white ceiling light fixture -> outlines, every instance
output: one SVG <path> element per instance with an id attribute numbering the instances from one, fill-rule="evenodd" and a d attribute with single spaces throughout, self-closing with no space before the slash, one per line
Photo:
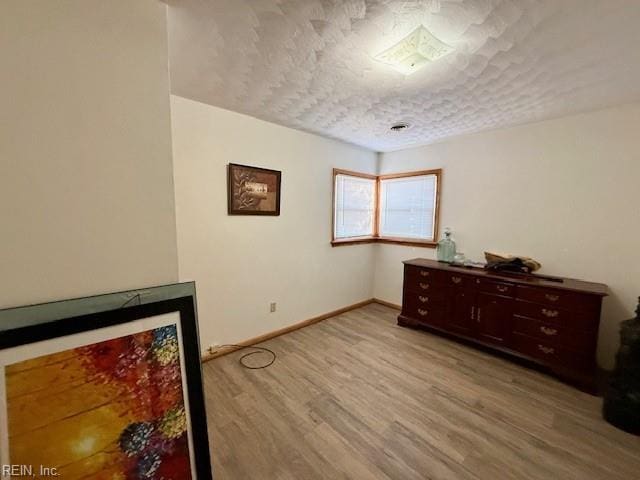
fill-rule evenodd
<path id="1" fill-rule="evenodd" d="M 454 49 L 434 36 L 422 25 L 420 25 L 408 35 L 397 43 L 374 57 L 378 61 L 389 65 L 399 72 L 405 75 L 409 75 L 419 70 L 431 62 L 435 61 L 451 53 Z"/>

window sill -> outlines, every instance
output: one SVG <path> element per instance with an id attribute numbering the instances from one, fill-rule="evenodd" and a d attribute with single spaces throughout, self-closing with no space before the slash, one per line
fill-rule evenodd
<path id="1" fill-rule="evenodd" d="M 387 244 L 394 244 L 398 245 L 419 247 L 430 248 L 437 248 L 437 242 L 432 241 L 404 238 L 382 237 L 377 239 L 377 242 Z"/>
<path id="2" fill-rule="evenodd" d="M 405 246 L 410 246 L 428 248 L 437 248 L 437 242 L 429 241 L 424 241 L 412 239 L 394 238 L 366 237 L 362 237 L 360 238 L 334 239 L 331 242 L 332 247 L 341 246 L 360 244 L 380 243 L 387 244 L 393 244 Z"/>
<path id="3" fill-rule="evenodd" d="M 331 241 L 332 247 L 349 245 L 360 244 L 374 243 L 378 241 L 378 239 L 374 237 L 359 237 L 357 238 L 353 238 L 335 239 Z"/>

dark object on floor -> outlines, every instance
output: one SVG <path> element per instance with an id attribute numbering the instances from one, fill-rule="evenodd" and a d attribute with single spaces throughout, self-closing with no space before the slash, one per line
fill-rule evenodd
<path id="1" fill-rule="evenodd" d="M 245 346 L 233 344 L 226 344 L 221 347 L 234 347 L 238 350 L 249 349 L 253 349 L 253 351 L 241 355 L 239 359 L 239 363 L 245 368 L 254 370 L 263 369 L 268 367 L 272 365 L 275 361 L 277 357 L 275 353 L 271 350 L 269 348 L 256 346 Z M 269 360 L 262 364 L 253 366 L 246 363 L 245 359 L 251 356 L 265 353 L 271 356 Z"/>
<path id="2" fill-rule="evenodd" d="M 621 339 L 621 345 L 616 358 L 616 365 L 611 380 L 610 386 L 605 395 L 603 410 L 603 416 L 608 422 L 621 429 L 640 436 L 640 297 L 636 313 L 636 317 L 622 322 L 620 331 Z"/>

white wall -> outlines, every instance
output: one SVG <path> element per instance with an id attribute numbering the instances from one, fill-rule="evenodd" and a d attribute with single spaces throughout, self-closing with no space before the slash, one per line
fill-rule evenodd
<path id="1" fill-rule="evenodd" d="M 172 178 L 166 14 L 166 5 L 154 0 L 70 0 L 66 1 L 28 0 L 3 2 L 0 18 L 0 55 L 2 59 L 0 123 L 0 308 L 9 306 L 177 281 L 177 259 Z"/>
<path id="2" fill-rule="evenodd" d="M 531 256 L 544 264 L 541 272 L 579 278 L 608 284 L 612 293 L 604 302 L 598 357 L 601 365 L 610 369 L 617 348 L 619 321 L 632 317 L 640 291 L 640 210 L 638 206 L 638 189 L 640 177 L 640 103 L 507 129 L 461 137 L 429 146 L 382 154 L 380 161 L 381 174 L 430 168 L 443 168 L 441 226 L 452 226 L 459 251 L 474 259 L 482 259 L 484 249 Z M 417 257 L 435 258 L 435 250 L 385 245 L 377 245 L 374 297 L 401 304 L 402 260 Z"/>
<path id="3" fill-rule="evenodd" d="M 372 152 L 172 95 L 172 116 L 180 280 L 194 279 L 197 283 L 201 343 L 204 348 L 213 343 L 231 343 L 247 339 L 371 298 L 374 272 L 373 245 L 331 247 L 332 168 L 337 167 L 373 173 L 376 168 L 376 155 Z M 227 216 L 226 166 L 229 162 L 282 170 L 281 216 Z M 272 300 L 278 303 L 277 312 L 269 314 L 269 304 Z"/>

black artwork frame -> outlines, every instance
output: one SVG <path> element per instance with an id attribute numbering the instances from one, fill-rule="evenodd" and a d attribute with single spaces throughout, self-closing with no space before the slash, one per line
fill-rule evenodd
<path id="1" fill-rule="evenodd" d="M 43 322 L 37 324 L 2 331 L 0 337 L 0 350 L 6 349 L 109 327 L 169 313 L 179 313 L 182 336 L 181 348 L 183 353 L 185 372 L 185 379 L 191 422 L 191 436 L 192 440 L 195 472 L 195 480 L 213 480 L 212 469 L 209 447 L 203 386 L 197 321 L 194 306 L 194 297 L 186 296 L 151 303 Z"/>

